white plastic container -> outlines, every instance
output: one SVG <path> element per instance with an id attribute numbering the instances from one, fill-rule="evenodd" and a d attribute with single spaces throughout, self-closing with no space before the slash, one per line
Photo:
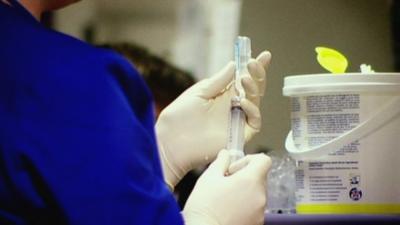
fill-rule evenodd
<path id="1" fill-rule="evenodd" d="M 291 117 L 292 130 L 288 134 L 285 145 L 291 156 L 297 160 L 296 181 L 296 209 L 299 214 L 400 214 L 400 74 L 384 73 L 372 74 L 349 74 L 339 75 L 325 74 L 290 76 L 285 78 L 283 92 L 285 96 L 291 97 L 291 104 L 292 108 Z"/>

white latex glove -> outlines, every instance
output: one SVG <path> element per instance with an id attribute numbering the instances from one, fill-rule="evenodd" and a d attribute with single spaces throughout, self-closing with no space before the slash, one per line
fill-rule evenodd
<path id="1" fill-rule="evenodd" d="M 263 154 L 248 155 L 231 165 L 238 163 L 243 167 L 231 175 L 226 176 L 230 162 L 228 150 L 222 150 L 218 155 L 218 157 L 202 175 L 197 182 L 190 196 L 189 197 L 182 213 L 186 225 L 260 225 L 264 224 L 264 214 L 266 206 L 266 189 L 267 173 L 271 165 L 271 161 L 269 157 Z"/>
<path id="2" fill-rule="evenodd" d="M 231 104 L 231 100 L 235 93 L 235 90 L 232 84 L 235 70 L 234 62 L 231 62 L 217 74 L 209 78 L 199 82 L 187 90 L 165 109 L 161 113 L 156 125 L 156 134 L 159 147 L 161 162 L 166 182 L 172 189 L 187 172 L 196 167 L 207 164 L 213 160 L 219 150 L 225 148 L 228 140 L 228 129 L 229 115 Z M 257 59 L 251 59 L 248 65 L 248 70 L 250 74 L 242 78 L 242 85 L 246 93 L 246 98 L 242 99 L 241 105 L 247 117 L 247 123 L 245 129 L 245 136 L 247 141 L 260 130 L 261 124 L 261 116 L 259 108 L 260 100 L 264 93 L 266 78 L 266 70 L 272 55 L 268 52 L 262 52 Z"/>

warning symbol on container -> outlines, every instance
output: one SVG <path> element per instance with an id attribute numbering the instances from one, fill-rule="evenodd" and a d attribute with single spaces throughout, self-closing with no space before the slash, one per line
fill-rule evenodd
<path id="1" fill-rule="evenodd" d="M 352 200 L 357 201 L 361 199 L 362 197 L 362 193 L 361 189 L 360 189 L 356 187 L 354 188 L 352 188 L 349 193 L 349 196 Z"/>
<path id="2" fill-rule="evenodd" d="M 360 183 L 360 179 L 361 181 L 360 175 L 358 175 L 350 174 L 350 185 L 354 186 L 358 186 Z"/>

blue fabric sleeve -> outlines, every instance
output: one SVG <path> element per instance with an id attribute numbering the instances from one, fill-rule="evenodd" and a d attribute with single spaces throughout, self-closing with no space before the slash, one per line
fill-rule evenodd
<path id="1" fill-rule="evenodd" d="M 0 5 L 0 26 L 4 40 L 0 46 L 0 220 L 0 224 L 43 224 L 106 225 L 183 224 L 176 202 L 164 183 L 160 167 L 153 127 L 154 121 L 151 96 L 143 81 L 133 68 L 119 56 L 113 53 L 96 49 L 70 37 L 45 29 L 24 17 L 19 17 L 21 9 L 10 10 Z"/>

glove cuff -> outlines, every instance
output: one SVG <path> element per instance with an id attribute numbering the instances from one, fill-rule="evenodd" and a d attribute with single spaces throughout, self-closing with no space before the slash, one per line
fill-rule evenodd
<path id="1" fill-rule="evenodd" d="M 166 154 L 167 149 L 165 149 L 158 139 L 158 146 L 160 155 L 160 159 L 165 182 L 168 186 L 171 191 L 173 191 L 177 183 L 182 179 L 183 175 L 179 175 L 182 173 L 177 172 L 179 171 L 174 170 L 174 166 L 173 163 L 168 160 L 167 153 Z"/>

